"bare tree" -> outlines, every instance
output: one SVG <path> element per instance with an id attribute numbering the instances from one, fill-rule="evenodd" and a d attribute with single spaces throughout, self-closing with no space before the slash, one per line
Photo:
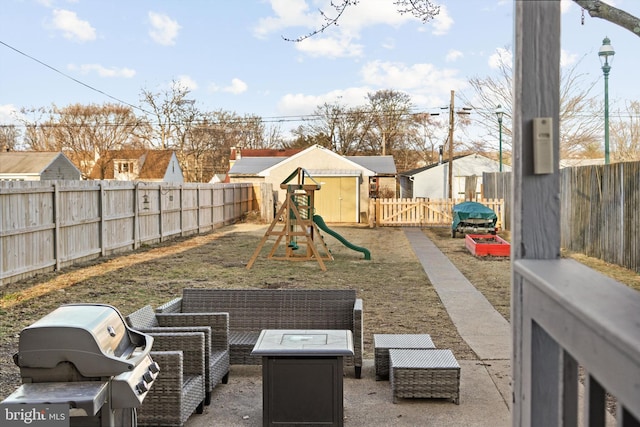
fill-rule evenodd
<path id="1" fill-rule="evenodd" d="M 134 146 L 137 140 L 135 136 L 140 124 L 131 107 L 118 104 L 88 105 L 76 104 L 61 108 L 54 106 L 50 120 L 40 125 L 41 128 L 48 128 L 47 133 L 50 141 L 55 141 L 55 145 L 61 148 L 71 159 L 81 171 L 85 178 L 90 175 L 94 165 L 97 165 L 98 177 L 103 179 L 110 151 Z"/>
<path id="2" fill-rule="evenodd" d="M 596 81 L 584 83 L 586 75 L 577 72 L 579 62 L 562 72 L 561 80 L 560 109 L 560 145 L 562 158 L 589 156 L 593 150 L 593 146 L 598 144 L 600 128 L 598 116 L 593 113 L 597 106 L 597 102 L 589 95 Z M 497 146 L 498 134 L 498 124 L 495 112 L 497 105 L 501 105 L 505 112 L 502 123 L 503 153 L 509 154 L 511 150 L 512 127 L 511 116 L 513 95 L 512 75 L 513 71 L 511 65 L 509 52 L 506 48 L 500 58 L 496 76 L 470 78 L 469 83 L 472 89 L 472 97 L 462 96 L 464 101 L 473 107 L 474 115 L 480 119 L 476 121 L 484 131 L 474 149 L 489 152 Z"/>
<path id="3" fill-rule="evenodd" d="M 20 111 L 20 120 L 24 127 L 24 144 L 30 149 L 36 151 L 53 151 L 58 152 L 63 150 L 62 142 L 53 138 L 53 127 L 49 124 L 54 121 L 53 114 L 53 109 L 48 109 L 43 106 L 38 108 L 22 108 Z"/>
<path id="4" fill-rule="evenodd" d="M 635 161 L 640 160 L 640 102 L 633 101 L 626 104 L 624 111 L 619 111 L 614 115 L 616 119 L 611 122 L 610 133 L 612 151 L 612 157 L 617 161 Z"/>
<path id="5" fill-rule="evenodd" d="M 345 0 L 337 1 L 331 0 L 330 6 L 334 9 L 334 14 L 329 14 L 320 9 L 318 11 L 323 21 L 320 27 L 305 35 L 293 38 L 282 37 L 288 41 L 299 42 L 323 32 L 328 28 L 332 26 L 337 26 L 342 15 L 350 7 L 355 6 L 361 1 L 357 0 Z M 400 14 L 410 14 L 426 23 L 439 13 L 440 7 L 431 0 L 392 0 Z"/>
<path id="6" fill-rule="evenodd" d="M 14 151 L 18 144 L 18 140 L 20 136 L 20 131 L 16 125 L 11 124 L 9 125 L 0 125 L 0 151 Z"/>
<path id="7" fill-rule="evenodd" d="M 315 117 L 306 124 L 299 127 L 295 133 L 302 136 L 302 141 L 307 140 L 311 144 L 317 144 L 322 146 L 342 155 L 353 155 L 358 154 L 365 150 L 367 134 L 372 122 L 372 116 L 365 111 L 365 107 L 357 107 L 349 108 L 337 101 L 331 104 L 325 103 L 315 108 L 313 115 Z M 311 140 L 306 136 L 311 135 Z"/>
<path id="8" fill-rule="evenodd" d="M 601 0 L 572 0 L 589 13 L 591 17 L 604 19 L 630 31 L 635 35 L 640 36 L 640 19 L 630 14 L 625 11 L 614 7 Z M 334 9 L 334 14 L 329 14 L 322 10 L 318 10 L 323 22 L 318 28 L 305 35 L 294 38 L 283 37 L 286 41 L 299 42 L 323 32 L 330 27 L 339 25 L 339 21 L 346 10 L 350 7 L 356 6 L 360 1 L 358 0 L 331 0 L 330 6 Z M 410 14 L 426 23 L 435 17 L 440 12 L 440 7 L 431 0 L 390 0 L 395 4 L 400 14 Z"/>
<path id="9" fill-rule="evenodd" d="M 411 124 L 407 141 L 409 145 L 408 146 L 415 154 L 416 160 L 413 166 L 431 164 L 437 162 L 439 155 L 439 147 L 443 145 L 443 140 L 441 136 L 446 126 L 442 121 L 435 118 L 429 113 L 419 113 L 411 115 Z"/>
<path id="10" fill-rule="evenodd" d="M 604 19 L 621 27 L 630 31 L 635 35 L 640 36 L 640 31 L 637 30 L 640 28 L 640 19 L 630 14 L 623 10 L 614 7 L 601 0 L 572 0 L 589 13 L 591 17 Z"/>
<path id="11" fill-rule="evenodd" d="M 372 153 L 386 155 L 392 155 L 396 149 L 403 148 L 411 111 L 413 107 L 411 98 L 407 93 L 386 89 L 367 94 L 369 102 L 368 106 L 372 119 L 372 125 L 369 130 L 371 149 Z"/>
<path id="12" fill-rule="evenodd" d="M 147 119 L 152 125 L 151 127 L 152 133 L 147 136 L 149 145 L 157 148 L 164 149 L 175 147 L 180 145 L 179 139 L 181 134 L 183 135 L 187 133 L 185 129 L 178 129 L 185 124 L 185 118 L 191 114 L 189 110 L 193 108 L 193 100 L 186 99 L 190 92 L 190 90 L 179 82 L 174 80 L 168 89 L 157 92 L 153 92 L 147 89 L 143 89 L 141 95 L 141 103 L 150 109 L 153 115 Z"/>

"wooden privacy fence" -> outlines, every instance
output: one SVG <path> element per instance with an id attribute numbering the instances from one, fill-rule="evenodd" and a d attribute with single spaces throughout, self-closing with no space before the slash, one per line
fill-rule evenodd
<path id="1" fill-rule="evenodd" d="M 594 165 L 564 168 L 560 170 L 560 215 L 561 247 L 594 257 L 640 272 L 640 162 L 622 162 L 605 165 Z M 508 219 L 511 197 L 511 173 L 484 173 L 483 178 L 483 188 L 486 196 L 505 199 L 506 229 L 509 229 Z"/>
<path id="2" fill-rule="evenodd" d="M 77 262 L 115 253 L 133 250 L 144 244 L 150 244 L 181 236 L 206 232 L 241 219 L 246 213 L 259 208 L 252 184 L 179 184 L 108 181 L 54 181 L 32 182 L 0 182 L 0 285 L 29 277 L 41 272 L 59 269 Z"/>
<path id="3" fill-rule="evenodd" d="M 386 199 L 380 198 L 370 200 L 370 226 L 451 226 L 453 220 L 452 211 L 455 204 L 464 202 L 464 200 L 414 198 Z M 503 224 L 504 201 L 500 199 L 484 199 L 477 201 L 493 210 L 498 217 L 498 228 Z"/>

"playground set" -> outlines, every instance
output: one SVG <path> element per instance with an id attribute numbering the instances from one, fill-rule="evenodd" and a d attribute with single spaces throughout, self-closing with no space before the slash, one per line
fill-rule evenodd
<path id="1" fill-rule="evenodd" d="M 305 169 L 299 167 L 280 184 L 280 189 L 286 189 L 286 199 L 277 212 L 273 220 L 245 268 L 251 269 L 265 244 L 271 236 L 275 236 L 276 240 L 268 255 L 269 259 L 296 261 L 306 261 L 315 259 L 322 270 L 326 271 L 325 261 L 334 259 L 326 244 L 319 230 L 321 229 L 334 237 L 347 247 L 353 250 L 363 252 L 365 260 L 370 260 L 370 253 L 368 249 L 351 244 L 339 234 L 327 227 L 322 217 L 315 214 L 314 199 L 315 191 L 321 190 L 321 185 L 311 177 Z M 277 251 L 284 244 L 284 253 Z M 290 183 L 295 179 L 295 183 Z"/>

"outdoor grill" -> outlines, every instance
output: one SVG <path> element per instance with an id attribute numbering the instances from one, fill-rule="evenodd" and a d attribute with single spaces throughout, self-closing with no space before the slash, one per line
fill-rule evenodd
<path id="1" fill-rule="evenodd" d="M 6 405 L 30 404 L 35 405 L 68 405 L 68 425 L 97 426 L 135 426 L 137 421 L 135 408 L 140 406 L 157 376 L 160 368 L 149 356 L 153 341 L 152 337 L 129 328 L 117 309 L 109 305 L 93 304 L 69 304 L 60 307 L 21 331 L 19 341 L 19 351 L 13 358 L 20 371 L 22 385 L 1 404 Z"/>

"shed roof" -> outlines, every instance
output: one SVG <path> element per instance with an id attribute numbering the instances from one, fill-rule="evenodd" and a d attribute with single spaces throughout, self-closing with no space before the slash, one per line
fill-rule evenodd
<path id="1" fill-rule="evenodd" d="M 0 174 L 31 174 L 36 175 L 41 173 L 60 156 L 65 157 L 63 153 L 59 152 L 22 152 L 14 151 L 12 152 L 0 152 Z"/>
<path id="2" fill-rule="evenodd" d="M 374 172 L 379 175 L 384 174 L 388 174 L 395 175 L 397 171 L 393 156 L 344 156 L 353 162 Z"/>
<path id="3" fill-rule="evenodd" d="M 341 156 L 338 154 L 319 146 L 313 146 L 301 151 L 296 152 L 293 157 L 300 156 L 307 152 L 316 149 L 330 151 L 333 155 L 341 157 L 355 165 L 360 166 L 378 175 L 396 174 L 396 170 L 395 163 L 392 156 Z M 289 161 L 292 157 L 243 157 L 237 159 L 229 171 L 229 175 L 257 175 L 266 170 L 284 162 Z M 315 170 L 317 175 L 319 170 Z"/>
<path id="4" fill-rule="evenodd" d="M 229 174 L 240 175 L 256 175 L 260 172 L 273 166 L 283 161 L 286 158 L 280 157 L 243 157 L 237 160 L 229 170 Z"/>

